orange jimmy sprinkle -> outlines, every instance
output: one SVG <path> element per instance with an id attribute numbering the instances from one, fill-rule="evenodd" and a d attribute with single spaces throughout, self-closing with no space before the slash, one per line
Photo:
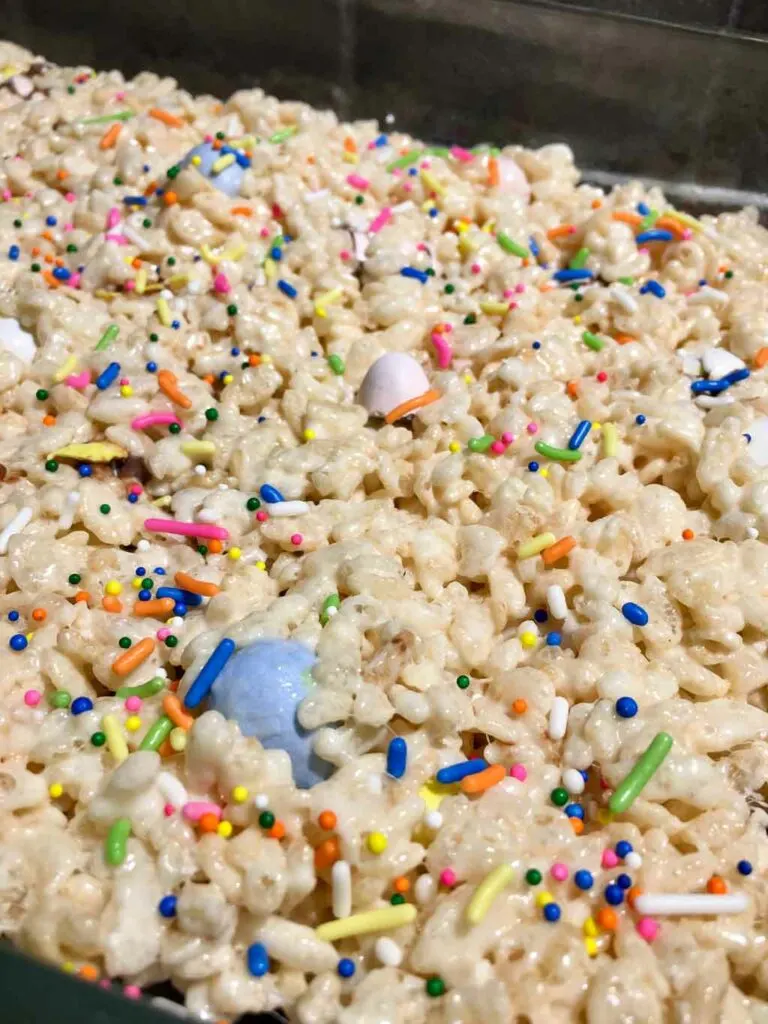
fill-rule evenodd
<path id="1" fill-rule="evenodd" d="M 151 599 L 145 602 L 139 601 L 135 601 L 133 608 L 133 614 L 138 617 L 148 617 L 152 616 L 162 618 L 170 615 L 174 608 L 175 602 L 172 598 L 161 598 L 159 599 Z"/>
<path id="2" fill-rule="evenodd" d="M 220 588 L 216 584 L 197 579 L 184 572 L 180 571 L 176 573 L 174 578 L 177 585 L 181 588 L 190 592 L 209 597 L 215 596 L 220 592 Z"/>
<path id="3" fill-rule="evenodd" d="M 122 124 L 116 123 L 109 127 L 100 140 L 99 145 L 100 149 L 105 150 L 110 149 L 114 147 L 122 131 Z"/>
<path id="4" fill-rule="evenodd" d="M 626 211 L 614 211 L 612 215 L 612 219 L 629 225 L 635 227 L 640 225 L 642 218 L 637 214 Z"/>
<path id="5" fill-rule="evenodd" d="M 682 238 L 685 231 L 685 226 L 673 218 L 661 217 L 654 223 L 654 228 L 669 231 L 674 234 L 677 238 Z"/>
<path id="6" fill-rule="evenodd" d="M 148 112 L 149 116 L 161 122 L 170 127 L 182 127 L 185 122 L 180 118 L 161 108 L 151 108 Z"/>
<path id="7" fill-rule="evenodd" d="M 314 858 L 315 868 L 319 870 L 329 867 L 339 859 L 341 855 L 339 838 L 334 836 L 322 842 L 315 849 Z"/>
<path id="8" fill-rule="evenodd" d="M 609 908 L 601 908 L 596 915 L 596 923 L 604 930 L 609 931 L 616 930 L 618 923 L 618 916 L 615 911 Z"/>
<path id="9" fill-rule="evenodd" d="M 157 374 L 157 378 L 160 389 L 165 394 L 174 402 L 183 408 L 188 409 L 193 405 L 192 400 L 179 388 L 176 376 L 170 370 L 162 369 Z"/>
<path id="10" fill-rule="evenodd" d="M 389 412 L 385 418 L 385 420 L 388 424 L 392 424 L 414 410 L 428 405 L 442 397 L 440 392 L 434 389 L 430 389 L 422 395 L 406 401 L 402 403 Z"/>
<path id="11" fill-rule="evenodd" d="M 337 825 L 337 815 L 331 810 L 323 810 L 318 817 L 318 823 L 321 828 L 325 830 L 332 830 Z"/>
<path id="12" fill-rule="evenodd" d="M 614 339 L 618 344 L 622 345 L 627 344 L 631 342 L 637 341 L 638 339 L 628 334 L 621 333 L 614 335 Z"/>
<path id="13" fill-rule="evenodd" d="M 112 664 L 112 670 L 117 674 L 123 676 L 128 674 L 145 661 L 152 653 L 155 647 L 155 640 L 148 636 L 132 646 L 118 656 Z"/>
<path id="14" fill-rule="evenodd" d="M 151 196 L 155 191 L 157 187 L 157 182 L 158 181 L 154 180 L 148 184 L 144 192 L 144 196 L 147 197 Z"/>
<path id="15" fill-rule="evenodd" d="M 567 555 L 576 545 L 576 541 L 574 537 L 570 536 L 566 536 L 553 544 L 541 553 L 542 560 L 546 566 L 552 565 Z"/>
<path id="16" fill-rule="evenodd" d="M 503 780 L 506 774 L 504 766 L 500 764 L 494 764 L 480 772 L 467 776 L 462 780 L 460 785 L 462 792 L 469 795 L 481 793 L 494 786 Z"/>
<path id="17" fill-rule="evenodd" d="M 163 758 L 174 756 L 178 753 L 173 747 L 169 739 L 165 739 L 158 749 L 159 755 Z"/>
<path id="18" fill-rule="evenodd" d="M 575 380 L 569 380 L 566 385 L 566 391 L 569 396 L 574 399 L 578 398 L 579 394 L 580 385 L 579 381 Z"/>
<path id="19" fill-rule="evenodd" d="M 123 607 L 122 604 L 116 596 L 111 595 L 107 595 L 102 598 L 102 605 L 103 609 L 111 613 L 117 613 L 121 612 Z"/>
<path id="20" fill-rule="evenodd" d="M 489 187 L 497 187 L 500 183 L 500 177 L 498 163 L 497 159 L 494 157 L 489 157 L 488 164 L 488 183 Z"/>
<path id="21" fill-rule="evenodd" d="M 572 224 L 561 224 L 550 229 L 546 232 L 548 240 L 554 240 L 558 238 L 569 236 L 575 234 L 577 230 L 576 226 Z"/>
<path id="22" fill-rule="evenodd" d="M 253 216 L 253 212 L 251 208 L 244 206 L 231 207 L 230 214 L 234 216 L 242 216 L 249 217 Z"/>
<path id="23" fill-rule="evenodd" d="M 584 822 L 580 819 L 576 817 L 568 819 L 570 823 L 572 830 L 575 835 L 581 835 L 584 830 Z"/>
<path id="24" fill-rule="evenodd" d="M 519 698 L 514 701 L 512 705 L 513 711 L 517 714 L 524 714 L 528 708 L 528 704 L 526 700 L 522 698 Z"/>
<path id="25" fill-rule="evenodd" d="M 755 367 L 759 369 L 763 368 L 768 362 L 768 347 L 763 347 L 755 354 L 754 363 Z"/>
<path id="26" fill-rule="evenodd" d="M 180 698 L 176 694 L 168 693 L 163 698 L 162 704 L 164 712 L 172 721 L 175 725 L 184 730 L 188 731 L 194 723 L 195 719 L 184 711 Z"/>

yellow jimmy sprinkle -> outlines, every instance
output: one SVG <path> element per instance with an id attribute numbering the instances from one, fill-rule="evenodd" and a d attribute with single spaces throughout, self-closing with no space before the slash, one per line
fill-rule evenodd
<path id="1" fill-rule="evenodd" d="M 556 542 L 556 538 L 554 534 L 550 532 L 545 532 L 534 537 L 529 541 L 519 546 L 517 552 L 518 560 L 524 560 L 537 555 L 542 551 Z"/>
<path id="2" fill-rule="evenodd" d="M 417 908 L 412 904 L 405 903 L 353 915 L 318 926 L 315 930 L 316 936 L 320 939 L 331 942 L 357 935 L 393 929 L 412 922 L 417 917 Z"/>
<path id="3" fill-rule="evenodd" d="M 474 925 L 479 923 L 486 915 L 496 897 L 509 885 L 514 875 L 514 870 L 511 864 L 503 863 L 494 868 L 477 887 L 467 907 L 466 914 L 467 920 Z"/>

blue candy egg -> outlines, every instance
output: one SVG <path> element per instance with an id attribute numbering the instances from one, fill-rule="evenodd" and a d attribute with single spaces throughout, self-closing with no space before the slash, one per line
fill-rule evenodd
<path id="1" fill-rule="evenodd" d="M 200 163 L 195 165 L 198 172 L 217 188 L 229 196 L 234 197 L 239 196 L 245 169 L 237 160 L 217 173 L 213 173 L 213 166 L 222 156 L 222 150 L 214 149 L 212 143 L 203 143 L 191 149 L 180 162 L 180 167 L 184 168 L 190 165 L 193 157 L 200 157 Z"/>
<path id="2" fill-rule="evenodd" d="M 240 650 L 230 658 L 212 686 L 209 706 L 229 719 L 236 720 L 243 734 L 257 738 L 266 749 L 282 749 L 290 755 L 295 783 L 299 788 L 306 789 L 329 777 L 335 768 L 312 752 L 312 735 L 298 724 L 296 712 L 299 704 L 314 684 L 310 674 L 316 655 L 303 644 L 292 640 L 270 639 L 259 640 Z"/>

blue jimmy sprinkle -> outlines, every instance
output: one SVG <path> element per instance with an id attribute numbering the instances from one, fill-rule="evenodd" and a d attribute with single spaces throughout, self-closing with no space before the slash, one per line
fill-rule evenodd
<path id="1" fill-rule="evenodd" d="M 423 284 L 426 284 L 430 276 L 425 272 L 413 267 L 407 266 L 400 269 L 401 276 L 414 279 L 419 281 Z"/>
<path id="2" fill-rule="evenodd" d="M 95 383 L 98 390 L 106 390 L 115 381 L 119 374 L 121 368 L 119 363 L 115 362 L 111 362 L 105 369 L 96 379 Z"/>
<path id="3" fill-rule="evenodd" d="M 278 287 L 284 294 L 290 298 L 295 298 L 297 295 L 297 289 L 287 281 L 280 279 L 277 283 Z"/>
<path id="4" fill-rule="evenodd" d="M 124 204 L 128 205 L 145 207 L 147 204 L 147 198 L 143 196 L 137 196 L 129 196 L 123 197 Z"/>
<path id="5" fill-rule="evenodd" d="M 407 745 L 405 740 L 401 737 L 394 737 L 388 745 L 386 767 L 387 774 L 394 778 L 399 779 L 405 774 L 407 762 Z"/>
<path id="6" fill-rule="evenodd" d="M 270 484 L 266 483 L 266 484 L 261 485 L 259 493 L 261 498 L 266 502 L 270 504 L 280 503 L 285 501 L 285 498 L 277 488 Z"/>
<path id="7" fill-rule="evenodd" d="M 586 439 L 592 427 L 592 423 L 588 420 L 581 420 L 575 429 L 568 443 L 569 450 L 578 450 Z"/>
<path id="8" fill-rule="evenodd" d="M 564 283 L 592 280 L 594 278 L 594 274 L 591 270 L 585 269 L 565 269 L 558 271 L 553 275 L 553 279 L 559 282 Z"/>
<path id="9" fill-rule="evenodd" d="M 670 231 L 659 229 L 643 232 L 637 235 L 635 239 L 636 243 L 640 244 L 665 241 L 666 242 L 672 241 L 674 237 Z"/>
<path id="10" fill-rule="evenodd" d="M 488 763 L 482 758 L 469 760 L 444 767 L 436 773 L 436 779 L 439 784 L 451 784 L 460 781 L 467 776 L 472 775 L 484 770 L 488 767 Z"/>
<path id="11" fill-rule="evenodd" d="M 660 299 L 666 298 L 666 291 L 660 283 L 654 280 L 650 280 L 641 286 L 640 291 L 640 295 L 650 293 Z"/>

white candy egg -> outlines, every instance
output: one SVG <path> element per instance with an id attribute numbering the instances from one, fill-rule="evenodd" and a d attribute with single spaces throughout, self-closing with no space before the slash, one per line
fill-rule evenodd
<path id="1" fill-rule="evenodd" d="M 531 191 L 530 186 L 525 174 L 515 160 L 509 157 L 499 156 L 497 160 L 501 190 L 507 193 L 519 196 L 527 202 L 530 198 Z"/>
<path id="2" fill-rule="evenodd" d="M 358 400 L 371 415 L 386 416 L 399 406 L 424 395 L 430 391 L 430 383 L 425 373 L 417 361 L 406 353 L 392 352 L 385 354 L 374 362 L 367 372 L 359 389 Z"/>
<path id="3" fill-rule="evenodd" d="M 12 318 L 0 318 L 0 349 L 4 349 L 28 364 L 33 361 L 36 351 L 36 346 L 32 335 L 26 331 L 22 329 L 18 321 Z"/>

